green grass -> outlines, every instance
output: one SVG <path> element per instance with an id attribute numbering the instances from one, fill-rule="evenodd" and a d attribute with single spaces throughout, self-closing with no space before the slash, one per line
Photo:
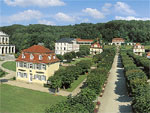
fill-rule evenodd
<path id="1" fill-rule="evenodd" d="M 44 110 L 50 106 L 60 102 L 66 99 L 66 97 L 60 96 L 55 96 L 48 93 L 41 92 L 28 89 L 18 87 L 14 86 L 12 86 L 5 84 L 1 84 L 0 87 L 0 113 L 44 113 Z"/>
<path id="2" fill-rule="evenodd" d="M 79 78 L 72 83 L 70 88 L 66 89 L 66 91 L 72 92 L 83 80 L 88 76 L 86 75 L 80 75 Z"/>
<path id="3" fill-rule="evenodd" d="M 148 44 L 146 47 L 145 45 L 145 49 L 150 49 L 150 46 Z"/>
<path id="4" fill-rule="evenodd" d="M 81 58 L 78 58 L 74 61 L 72 61 L 69 63 L 66 64 L 75 64 L 80 61 L 83 60 L 92 60 L 92 57 L 85 57 Z"/>
<path id="5" fill-rule="evenodd" d="M 8 61 L 4 63 L 3 62 L 2 66 L 7 69 L 9 70 L 16 71 L 16 62 L 14 61 Z"/>
<path id="6" fill-rule="evenodd" d="M 133 46 L 129 45 L 122 45 L 121 48 L 122 49 L 128 50 L 132 50 L 133 48 Z"/>

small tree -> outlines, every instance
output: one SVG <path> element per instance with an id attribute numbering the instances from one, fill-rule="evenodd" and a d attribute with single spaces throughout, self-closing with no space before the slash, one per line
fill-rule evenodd
<path id="1" fill-rule="evenodd" d="M 78 57 L 81 57 L 82 55 L 80 51 L 76 53 L 77 58 Z"/>
<path id="2" fill-rule="evenodd" d="M 58 92 L 58 88 L 60 88 L 62 84 L 61 82 L 61 78 L 58 76 L 53 76 L 49 78 L 48 81 L 50 81 L 50 88 L 57 89 Z"/>
<path id="3" fill-rule="evenodd" d="M 61 61 L 65 60 L 63 59 L 65 58 L 61 55 L 56 55 L 57 58 Z"/>
<path id="4" fill-rule="evenodd" d="M 65 53 L 64 55 L 64 59 L 68 60 L 67 61 L 67 62 L 71 62 L 73 58 L 72 54 L 70 53 Z"/>
<path id="5" fill-rule="evenodd" d="M 89 60 L 83 60 L 79 62 L 76 64 L 76 66 L 81 68 L 82 72 L 83 73 L 88 72 L 88 68 L 89 70 L 92 64 L 93 63 Z"/>
<path id="6" fill-rule="evenodd" d="M 86 45 L 82 45 L 81 47 L 80 45 L 80 51 L 83 56 L 86 56 L 90 54 L 90 46 Z"/>
<path id="7" fill-rule="evenodd" d="M 71 53 L 73 58 L 76 58 L 76 54 L 73 50 Z"/>

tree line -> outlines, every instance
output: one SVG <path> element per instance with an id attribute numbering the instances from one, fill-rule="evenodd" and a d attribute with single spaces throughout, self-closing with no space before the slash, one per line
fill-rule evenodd
<path id="1" fill-rule="evenodd" d="M 16 45 L 16 52 L 20 52 L 21 50 L 29 47 L 35 44 L 42 43 L 47 47 L 53 50 L 55 42 L 59 39 L 65 37 L 79 38 L 86 39 L 93 39 L 100 38 L 105 42 L 111 42 L 112 38 L 116 37 L 120 37 L 124 38 L 127 42 L 131 41 L 132 42 L 138 42 L 148 44 L 150 44 L 150 21 L 136 21 L 134 20 L 130 21 L 118 20 L 114 20 L 116 21 L 112 21 L 105 23 L 99 23 L 95 24 L 89 23 L 84 23 L 72 25 L 64 26 L 54 26 L 38 24 L 31 24 L 26 26 L 20 25 L 15 25 L 0 27 L 0 31 L 1 30 L 9 35 L 10 35 L 10 43 Z"/>

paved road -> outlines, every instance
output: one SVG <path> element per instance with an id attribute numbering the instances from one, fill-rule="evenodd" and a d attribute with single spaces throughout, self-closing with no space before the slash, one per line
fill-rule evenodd
<path id="1" fill-rule="evenodd" d="M 9 60 L 5 61 L 0 61 L 0 68 L 6 72 L 8 73 L 8 74 L 1 78 L 0 77 L 0 81 L 8 81 L 8 79 L 15 77 L 16 73 L 15 72 L 2 67 L 2 65 L 4 62 L 11 61 L 15 61 L 13 60 Z"/>
<path id="2" fill-rule="evenodd" d="M 98 99 L 101 103 L 101 105 L 99 109 L 99 112 L 97 113 L 132 113 L 131 102 L 131 98 L 128 97 L 127 92 L 125 80 L 123 71 L 122 64 L 120 58 L 119 56 L 118 58 L 118 53 L 117 53 L 114 60 L 112 67 L 111 71 L 110 69 L 110 74 L 108 78 L 108 84 L 106 86 L 105 91 L 103 97 L 98 97 Z"/>

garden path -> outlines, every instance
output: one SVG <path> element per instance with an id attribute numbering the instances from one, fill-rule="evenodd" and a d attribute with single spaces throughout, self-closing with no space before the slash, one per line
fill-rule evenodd
<path id="1" fill-rule="evenodd" d="M 5 82 L 6 81 L 7 83 L 8 79 L 15 77 L 15 74 L 17 74 L 13 71 L 7 69 L 3 67 L 2 68 L 2 64 L 8 61 L 15 61 L 13 60 L 6 60 L 4 61 L 0 61 L 0 68 L 4 71 L 8 73 L 8 74 L 1 78 L 0 77 L 0 81 Z"/>
<path id="2" fill-rule="evenodd" d="M 62 90 L 58 91 L 60 92 L 54 93 L 54 90 L 41 86 L 42 85 L 27 83 L 18 81 L 10 80 L 8 79 L 15 77 L 16 73 L 17 72 L 12 71 L 2 67 L 2 64 L 5 62 L 7 62 L 8 61 L 7 59 L 7 61 L 0 61 L 0 68 L 6 72 L 9 73 L 4 77 L 0 78 L 0 82 L 15 86 L 20 87 L 26 88 L 39 91 L 44 92 L 45 92 L 57 95 L 66 96 L 70 95 L 74 96 L 78 94 L 81 90 L 81 87 L 85 84 L 83 83 L 87 80 L 86 79 L 82 82 L 81 82 L 77 88 L 71 92 L 66 91 Z M 9 61 L 11 61 L 13 60 L 9 60 Z"/>
<path id="3" fill-rule="evenodd" d="M 101 103 L 98 113 L 132 113 L 131 103 L 131 99 L 132 98 L 128 97 L 127 91 L 126 84 L 124 76 L 124 68 L 123 70 L 122 65 L 120 57 L 118 53 L 117 53 L 114 59 L 113 66 L 112 64 L 112 69 L 110 70 L 110 74 L 108 78 L 108 82 L 105 89 L 104 93 L 102 97 L 98 97 L 98 101 L 102 102 Z"/>

